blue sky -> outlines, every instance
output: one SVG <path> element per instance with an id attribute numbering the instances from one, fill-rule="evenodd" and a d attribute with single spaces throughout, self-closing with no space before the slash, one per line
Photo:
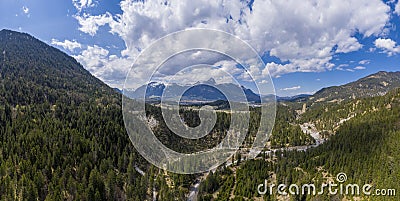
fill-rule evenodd
<path id="1" fill-rule="evenodd" d="M 121 88 L 127 72 L 140 51 L 153 42 L 169 33 L 194 27 L 218 29 L 234 34 L 253 46 L 267 64 L 267 68 L 272 76 L 276 92 L 279 96 L 287 96 L 305 93 L 312 93 L 324 87 L 348 83 L 378 71 L 399 71 L 400 61 L 400 3 L 396 1 L 365 0 L 331 1 L 276 1 L 272 2 L 264 0 L 244 1 L 229 1 L 225 0 L 213 1 L 202 0 L 192 1 L 181 1 L 151 0 L 140 2 L 129 0 L 75 0 L 69 1 L 33 0 L 1 0 L 0 5 L 0 28 L 26 32 L 72 55 L 93 74 L 111 86 Z M 261 68 L 259 76 L 264 76 Z"/>

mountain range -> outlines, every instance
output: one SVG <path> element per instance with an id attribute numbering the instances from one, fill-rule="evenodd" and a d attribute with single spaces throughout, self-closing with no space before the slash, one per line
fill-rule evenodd
<path id="1" fill-rule="evenodd" d="M 188 89 L 182 96 L 181 101 L 192 102 L 200 101 L 209 102 L 221 100 L 227 100 L 226 96 L 216 88 L 231 92 L 232 97 L 236 98 L 240 96 L 241 91 L 243 91 L 248 101 L 252 103 L 260 103 L 261 99 L 266 100 L 276 99 L 277 101 L 284 102 L 330 102 L 339 102 L 352 99 L 367 97 L 381 96 L 394 89 L 400 87 L 400 72 L 389 72 L 381 71 L 347 84 L 339 86 L 333 86 L 321 89 L 312 95 L 308 94 L 301 94 L 289 97 L 283 97 L 271 95 L 260 95 L 255 93 L 250 89 L 232 84 L 216 84 L 214 80 L 212 79 L 202 83 L 197 83 L 193 86 L 178 85 L 174 83 L 170 84 L 166 88 L 166 84 L 159 82 L 153 82 L 142 86 L 134 90 L 125 89 L 124 93 L 131 98 L 138 98 L 143 95 L 146 89 L 146 100 L 151 101 L 159 101 L 165 91 L 167 95 L 166 100 L 181 96 L 183 90 Z"/>
<path id="2" fill-rule="evenodd" d="M 250 89 L 230 83 L 217 84 L 212 78 L 204 82 L 198 82 L 193 85 L 181 85 L 174 83 L 166 85 L 166 84 L 159 82 L 150 82 L 149 84 L 141 86 L 135 90 L 125 89 L 124 94 L 132 98 L 141 98 L 145 94 L 146 101 L 154 101 L 161 100 L 162 95 L 165 100 L 172 100 L 176 97 L 181 97 L 180 101 L 189 102 L 209 102 L 221 100 L 228 100 L 228 96 L 231 101 L 241 101 L 243 98 L 243 93 L 248 102 L 253 103 L 261 103 L 261 97 Z"/>

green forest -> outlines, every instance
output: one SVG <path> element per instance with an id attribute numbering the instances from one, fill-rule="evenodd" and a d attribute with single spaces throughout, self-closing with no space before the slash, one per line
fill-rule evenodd
<path id="1" fill-rule="evenodd" d="M 219 170 L 215 174 L 210 173 L 200 189 L 200 200 L 246 200 L 261 197 L 265 200 L 275 200 L 279 198 L 276 192 L 260 196 L 257 191 L 258 184 L 262 184 L 265 179 L 273 183 L 290 185 L 291 184 L 314 184 L 319 187 L 330 179 L 335 178 L 337 174 L 343 172 L 347 174 L 347 183 L 361 185 L 368 184 L 373 186 L 373 191 L 377 189 L 400 189 L 399 181 L 400 177 L 400 166 L 398 162 L 400 158 L 400 88 L 381 97 L 367 98 L 353 102 L 362 102 L 360 109 L 366 112 L 355 117 L 343 123 L 329 139 L 324 144 L 306 151 L 280 151 L 273 156 L 261 154 L 262 159 L 250 160 L 233 167 Z M 303 195 L 293 196 L 286 198 L 293 200 L 338 200 L 355 198 L 360 196 L 346 195 L 329 195 L 327 191 L 324 195 Z M 387 196 L 361 196 L 362 198 L 369 200 L 398 200 L 396 195 Z M 335 106 L 339 111 L 354 103 L 351 102 Z M 227 191 L 224 185 L 230 180 L 237 182 Z M 328 116 L 330 110 L 323 110 L 320 115 Z M 317 107 L 316 111 L 310 112 L 310 116 L 321 110 Z M 232 170 L 236 170 L 233 176 Z M 325 106 L 328 108 L 333 106 Z"/>
<path id="2" fill-rule="evenodd" d="M 312 183 L 319 185 L 333 178 L 342 171 L 348 175 L 348 183 L 371 184 L 374 189 L 385 188 L 400 189 L 400 148 L 400 89 L 394 90 L 383 96 L 352 99 L 337 103 L 314 104 L 307 101 L 307 111 L 300 115 L 297 111 L 304 103 L 278 103 L 275 125 L 267 149 L 254 159 L 248 160 L 238 152 L 231 160 L 231 164 L 225 164 L 210 173 L 188 175 L 170 173 L 151 165 L 135 150 L 126 132 L 121 108 L 123 96 L 93 76 L 70 56 L 26 34 L 2 30 L 0 36 L 0 88 L 0 200 L 154 200 L 186 200 L 193 185 L 200 180 L 198 200 L 275 200 L 279 199 L 302 200 L 336 200 L 358 198 L 344 195 L 304 195 L 281 197 L 273 193 L 258 195 L 257 186 L 265 181 L 288 184 L 299 184 Z M 184 139 L 174 134 L 163 121 L 160 107 L 146 104 L 146 113 L 149 118 L 153 118 L 159 123 L 153 129 L 159 139 L 167 146 L 179 152 L 188 153 L 213 147 L 225 137 L 231 118 L 230 114 L 221 111 L 217 112 L 217 122 L 210 135 L 196 140 Z M 330 134 L 325 143 L 305 151 L 289 151 L 281 148 L 316 144 L 315 140 L 308 134 L 303 133 L 299 124 L 313 122 L 317 129 Z M 251 108 L 249 131 L 242 148 L 247 149 L 260 124 L 260 108 Z M 200 124 L 198 111 L 188 108 L 180 109 L 180 115 L 186 124 L 193 127 Z M 396 196 L 381 197 L 380 196 L 360 197 L 369 200 L 399 200 Z M 278 150 L 272 154 L 271 149 Z"/>

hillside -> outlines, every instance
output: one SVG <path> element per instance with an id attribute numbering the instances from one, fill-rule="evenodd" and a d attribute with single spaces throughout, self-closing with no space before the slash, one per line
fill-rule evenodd
<path id="1" fill-rule="evenodd" d="M 146 191 L 147 186 L 140 175 L 134 168 L 134 164 L 143 168 L 149 166 L 135 152 L 125 132 L 121 111 L 121 98 L 119 94 L 86 71 L 75 59 L 27 34 L 2 29 L 0 33 L 0 103 L 0 200 L 124 200 L 128 199 L 139 200 L 145 199 L 148 195 Z"/>
<path id="2" fill-rule="evenodd" d="M 213 174 L 208 175 L 207 179 L 201 184 L 199 194 L 200 200 L 302 200 L 399 200 L 398 196 L 400 173 L 400 166 L 398 162 L 400 158 L 400 89 L 396 89 L 383 96 L 366 98 L 354 101 L 360 103 L 357 109 L 362 112 L 345 122 L 335 130 L 335 135 L 318 147 L 307 149 L 307 151 L 279 151 L 272 155 L 262 153 L 258 159 L 238 163 L 231 167 L 221 168 Z M 322 195 L 318 194 L 312 195 L 304 194 L 285 196 L 278 194 L 276 187 L 272 193 L 268 192 L 264 195 L 257 194 L 257 186 L 267 180 L 270 185 L 286 184 L 286 188 L 292 184 L 296 184 L 300 187 L 305 184 L 314 184 L 319 192 L 323 183 L 333 182 L 339 184 L 335 176 L 340 173 L 346 173 L 345 186 L 349 184 L 356 184 L 361 187 L 365 184 L 372 185 L 371 195 L 344 193 L 329 194 L 326 188 Z M 392 191 L 392 195 L 379 196 L 375 193 L 382 188 L 386 192 Z M 344 110 L 349 106 L 346 104 L 335 104 L 338 110 Z M 329 115 L 332 111 L 320 111 Z"/>
<path id="3" fill-rule="evenodd" d="M 0 88 L 2 92 L 2 96 L 0 96 L 0 102 L 14 105 L 23 105 L 35 103 L 35 104 L 47 102 L 52 104 L 64 98 L 71 99 L 79 103 L 95 97 L 106 97 L 110 96 L 116 98 L 116 94 L 109 87 L 86 71 L 75 59 L 57 49 L 46 44 L 27 34 L 8 30 L 1 30 L 0 33 Z"/>
<path id="4" fill-rule="evenodd" d="M 165 174 L 150 164 L 138 154 L 132 145 L 125 130 L 121 108 L 121 93 L 109 87 L 84 69 L 75 59 L 27 34 L 3 29 L 0 33 L 0 48 L 2 55 L 0 62 L 0 171 L 0 200 L 151 200 L 154 195 L 160 200 L 185 200 L 190 183 L 194 182 L 194 175 Z M 174 146 L 178 143 L 161 131 L 159 137 L 169 140 Z M 180 146 L 179 151 L 186 147 Z"/>
<path id="5" fill-rule="evenodd" d="M 339 86 L 334 86 L 322 89 L 315 93 L 309 100 L 315 102 L 335 102 L 365 97 L 369 97 L 380 96 L 384 95 L 388 92 L 400 86 L 400 72 L 389 72 L 381 71 L 376 73 L 347 84 Z"/>
<path id="6" fill-rule="evenodd" d="M 398 200 L 398 194 L 400 174 L 399 158 L 400 134 L 400 87 L 400 72 L 379 72 L 354 82 L 338 87 L 331 87 L 316 93 L 313 97 L 328 97 L 324 100 L 314 102 L 312 96 L 310 101 L 283 101 L 278 108 L 274 134 L 271 138 L 271 147 L 277 144 L 274 140 L 278 137 L 287 137 L 296 132 L 295 127 L 299 125 L 314 125 L 323 137 L 328 137 L 325 142 L 316 147 L 309 148 L 305 151 L 279 151 L 271 155 L 267 153 L 261 154 L 256 159 L 235 164 L 230 167 L 221 168 L 213 174 L 208 175 L 207 179 L 200 185 L 199 200 L 206 200 Z M 318 188 L 324 183 L 335 181 L 336 175 L 343 172 L 348 176 L 345 184 L 372 185 L 372 192 L 378 189 L 383 189 L 389 191 L 395 189 L 395 195 L 382 196 L 352 195 L 346 195 L 340 194 L 330 195 L 326 192 L 322 195 L 306 195 L 286 196 L 278 195 L 276 190 L 272 193 L 261 195 L 257 193 L 257 186 L 267 180 L 269 184 L 281 184 L 292 185 L 313 184 Z M 309 106 L 305 112 L 294 112 L 301 109 L 303 105 Z M 354 94 L 346 98 L 354 87 Z M 328 101 L 341 98 L 341 101 Z"/>

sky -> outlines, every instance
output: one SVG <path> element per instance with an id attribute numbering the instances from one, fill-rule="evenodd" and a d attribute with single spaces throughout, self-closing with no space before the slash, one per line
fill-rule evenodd
<path id="1" fill-rule="evenodd" d="M 400 66 L 400 17 L 400 2 L 395 0 L 388 1 L 372 0 L 345 0 L 341 1 L 331 0 L 319 1 L 315 0 L 305 1 L 292 0 L 284 1 L 256 0 L 143 0 L 66 0 L 62 1 L 46 0 L 0 0 L 0 29 L 9 29 L 28 33 L 72 56 L 94 75 L 112 87 L 123 88 L 126 76 L 135 61 L 144 50 L 159 39 L 173 32 L 196 28 L 206 28 L 223 31 L 234 35 L 249 44 L 262 59 L 266 65 L 248 70 L 256 80 L 269 80 L 264 77 L 271 77 L 278 96 L 291 96 L 304 93 L 311 94 L 324 87 L 344 84 L 379 71 L 398 71 Z M 235 65 L 222 57 L 203 52 L 202 57 L 209 56 L 207 63 L 219 66 L 223 69 L 231 70 Z M 211 74 L 218 74 L 217 70 L 212 73 L 196 69 L 188 73 L 186 78 L 209 80 Z M 200 53 L 194 51 L 184 56 L 176 57 L 175 63 L 185 63 L 184 59 L 193 58 Z M 135 71 L 139 76 L 148 69 L 137 65 Z M 174 70 L 160 74 L 166 79 L 171 79 Z M 138 84 L 145 82 L 139 79 Z M 211 41 L 216 39 L 207 38 Z"/>

